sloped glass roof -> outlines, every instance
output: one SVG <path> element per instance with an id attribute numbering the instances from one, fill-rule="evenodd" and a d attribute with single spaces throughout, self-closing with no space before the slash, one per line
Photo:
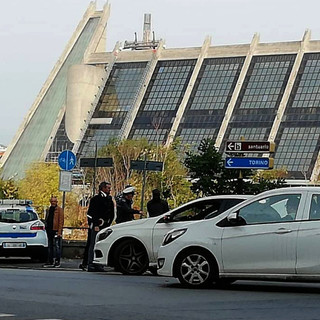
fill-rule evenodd
<path id="1" fill-rule="evenodd" d="M 2 174 L 4 179 L 9 179 L 10 177 L 21 178 L 24 176 L 24 170 L 33 162 L 39 160 L 44 149 L 48 141 L 59 112 L 65 103 L 66 97 L 67 73 L 70 66 L 81 63 L 84 53 L 88 46 L 98 24 L 100 18 L 90 18 L 87 23 L 56 76 L 37 108 L 30 121 L 24 130 L 7 160 L 4 165 Z"/>

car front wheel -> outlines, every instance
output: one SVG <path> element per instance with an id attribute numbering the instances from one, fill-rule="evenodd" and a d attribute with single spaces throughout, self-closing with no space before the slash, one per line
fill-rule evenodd
<path id="1" fill-rule="evenodd" d="M 214 280 L 215 274 L 215 270 L 214 266 L 213 259 L 209 254 L 204 251 L 191 250 L 183 254 L 179 259 L 176 264 L 177 275 L 179 280 L 181 284 L 187 287 L 196 288 L 201 288 L 209 286 Z"/>
<path id="2" fill-rule="evenodd" d="M 127 240 L 122 242 L 115 251 L 115 269 L 119 271 L 124 274 L 131 275 L 140 275 L 144 273 L 147 269 L 149 264 L 148 256 L 146 250 L 142 244 L 137 241 L 131 240 Z"/>

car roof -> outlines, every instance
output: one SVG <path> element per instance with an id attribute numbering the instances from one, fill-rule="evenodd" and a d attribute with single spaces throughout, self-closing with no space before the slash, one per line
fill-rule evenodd
<path id="1" fill-rule="evenodd" d="M 260 196 L 269 195 L 278 194 L 280 189 L 282 194 L 283 193 L 288 193 L 303 192 L 301 193 L 308 192 L 320 192 L 320 187 L 308 186 L 296 186 L 292 187 L 286 187 L 274 189 L 266 191 L 263 192 L 256 195 L 257 196 L 262 195 Z"/>
<path id="2" fill-rule="evenodd" d="M 191 205 L 194 203 L 210 200 L 219 199 L 241 199 L 245 200 L 249 199 L 253 197 L 253 195 L 215 195 L 213 196 L 208 196 L 195 199 L 187 202 L 183 204 L 178 207 L 171 209 L 169 212 L 173 211 L 179 208 L 183 208 L 185 206 Z"/>

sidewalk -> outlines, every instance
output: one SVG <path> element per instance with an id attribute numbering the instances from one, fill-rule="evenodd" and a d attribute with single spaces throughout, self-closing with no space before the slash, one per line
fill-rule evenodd
<path id="1" fill-rule="evenodd" d="M 0 258 L 0 268 L 5 268 L 26 269 L 43 269 L 41 270 L 52 269 L 50 268 L 43 268 L 44 263 L 36 262 L 31 261 L 31 259 L 23 258 Z M 62 259 L 61 260 L 61 267 L 59 268 L 53 268 L 56 270 L 82 271 L 83 270 L 79 269 L 79 264 L 80 264 L 82 260 L 80 259 L 68 259 L 64 258 Z"/>

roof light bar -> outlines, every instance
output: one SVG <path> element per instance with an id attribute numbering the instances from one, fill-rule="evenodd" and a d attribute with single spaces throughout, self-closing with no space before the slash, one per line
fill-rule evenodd
<path id="1" fill-rule="evenodd" d="M 1 204 L 4 205 L 31 205 L 32 203 L 32 201 L 31 200 L 19 199 L 0 199 L 0 206 Z"/>

